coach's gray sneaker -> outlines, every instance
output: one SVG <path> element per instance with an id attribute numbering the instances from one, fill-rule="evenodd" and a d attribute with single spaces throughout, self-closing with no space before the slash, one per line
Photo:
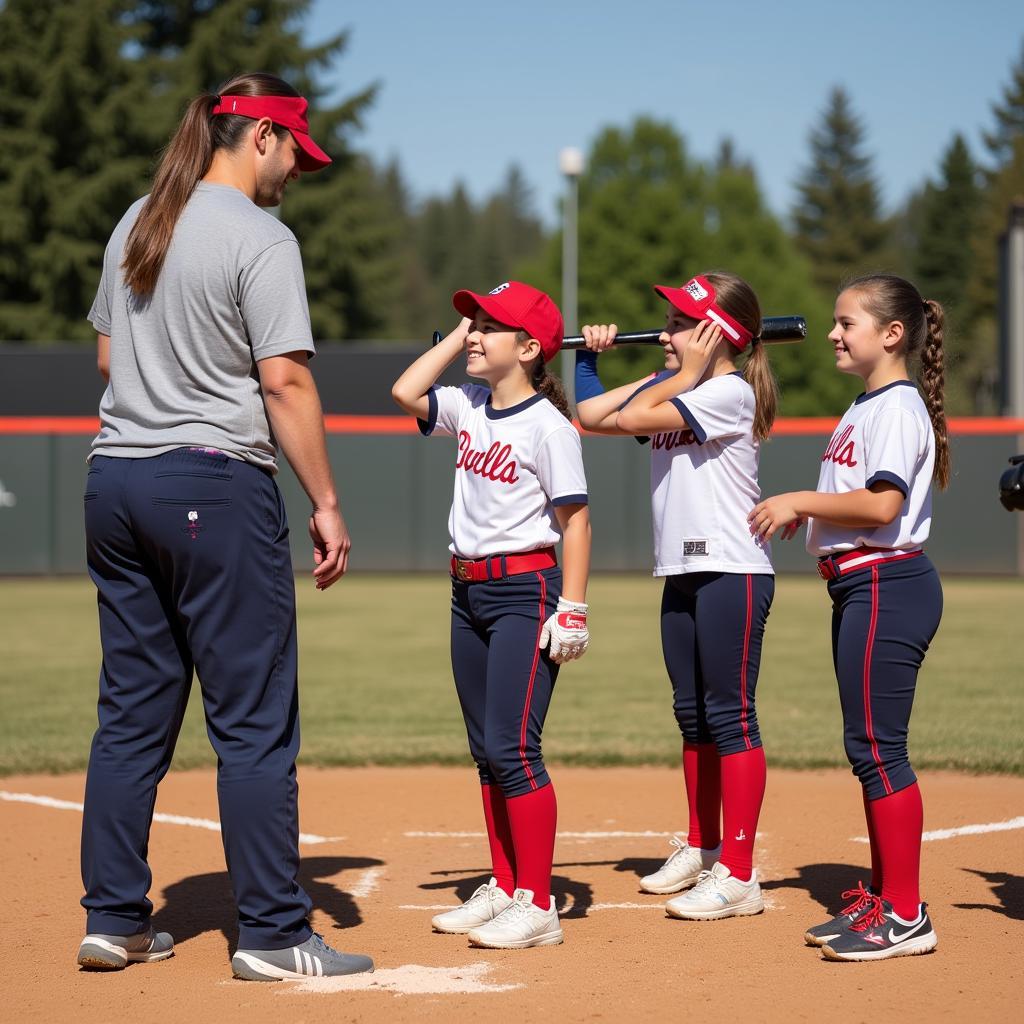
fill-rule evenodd
<path id="1" fill-rule="evenodd" d="M 639 886 L 642 892 L 654 894 L 669 894 L 678 892 L 693 885 L 697 882 L 702 871 L 709 870 L 718 860 L 721 850 L 720 844 L 713 849 L 705 850 L 689 846 L 685 840 L 677 835 L 670 838 L 670 844 L 674 847 L 674 851 L 656 872 L 640 879 Z"/>
<path id="2" fill-rule="evenodd" d="M 129 936 L 94 933 L 86 935 L 79 948 L 77 962 L 83 968 L 99 970 L 120 970 L 130 962 L 153 962 L 167 959 L 173 955 L 173 940 L 170 934 L 162 932 L 158 933 L 151 926 L 145 931 Z"/>
<path id="3" fill-rule="evenodd" d="M 348 975 L 374 971 L 373 959 L 362 955 L 341 953 L 328 945 L 320 934 L 314 932 L 310 938 L 298 945 L 277 950 L 236 950 L 231 962 L 234 977 L 242 980 L 257 981 L 271 981 L 312 977 L 327 977 Z"/>

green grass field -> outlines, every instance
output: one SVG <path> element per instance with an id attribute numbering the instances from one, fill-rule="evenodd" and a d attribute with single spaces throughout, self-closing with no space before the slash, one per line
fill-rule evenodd
<path id="1" fill-rule="evenodd" d="M 299 581 L 303 763 L 308 764 L 466 763 L 465 738 L 448 664 L 448 583 L 444 577 L 378 576 L 349 577 L 323 595 L 306 578 Z M 1024 581 L 952 578 L 945 580 L 945 616 L 920 679 L 911 737 L 915 766 L 1024 774 L 1021 737 L 1024 714 L 1018 624 L 1024 607 Z M 661 584 L 647 577 L 607 575 L 594 578 L 590 592 L 592 647 L 584 659 L 563 669 L 545 731 L 545 752 L 552 762 L 594 765 L 675 763 L 680 752 L 657 626 Z M 79 770 L 85 766 L 95 718 L 96 680 L 99 659 L 94 592 L 88 579 L 0 580 L 0 606 L 5 638 L 0 674 L 0 773 Z M 845 766 L 839 708 L 829 649 L 829 609 L 824 587 L 816 578 L 780 577 L 767 633 L 758 694 L 761 730 L 770 764 L 797 767 Z M 177 768 L 213 764 L 196 686 L 176 755 Z"/>

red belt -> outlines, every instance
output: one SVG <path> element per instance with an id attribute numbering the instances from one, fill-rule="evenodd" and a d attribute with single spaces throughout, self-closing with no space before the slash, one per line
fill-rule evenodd
<path id="1" fill-rule="evenodd" d="M 522 554 L 494 555 L 479 559 L 460 559 L 454 556 L 450 560 L 451 576 L 465 582 L 486 581 L 522 573 L 550 568 L 558 565 L 554 548 L 546 548 Z"/>
<path id="2" fill-rule="evenodd" d="M 924 554 L 922 549 L 907 551 L 864 546 L 840 553 L 819 558 L 817 565 L 818 574 L 823 580 L 830 581 L 880 562 L 898 561 L 916 557 Z"/>

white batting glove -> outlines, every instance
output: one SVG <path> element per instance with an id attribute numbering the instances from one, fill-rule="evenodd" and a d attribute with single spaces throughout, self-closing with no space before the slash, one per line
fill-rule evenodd
<path id="1" fill-rule="evenodd" d="M 556 612 L 547 619 L 542 629 L 538 645 L 541 650 L 548 646 L 551 660 L 559 664 L 580 657 L 589 646 L 589 634 L 587 626 L 587 618 L 588 604 L 570 601 L 560 597 L 558 601 Z"/>

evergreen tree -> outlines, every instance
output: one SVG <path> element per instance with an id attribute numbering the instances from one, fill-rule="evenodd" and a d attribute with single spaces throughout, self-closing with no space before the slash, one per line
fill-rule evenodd
<path id="1" fill-rule="evenodd" d="M 798 183 L 799 199 L 793 213 L 798 245 L 810 261 L 817 283 L 826 294 L 833 294 L 840 281 L 854 274 L 876 269 L 885 255 L 888 229 L 880 214 L 879 190 L 872 170 L 870 157 L 863 152 L 864 131 L 851 106 L 849 98 L 841 87 L 832 90 L 820 124 L 811 132 L 811 162 Z"/>
<path id="2" fill-rule="evenodd" d="M 782 384 L 782 413 L 790 415 L 839 412 L 855 389 L 834 370 L 831 347 L 822 342 L 830 324 L 831 304 L 814 289 L 809 268 L 776 218 L 766 209 L 752 167 L 726 147 L 718 155 L 713 167 L 705 167 L 688 156 L 684 141 L 670 125 L 640 118 L 627 129 L 608 128 L 596 139 L 580 184 L 580 311 L 583 322 L 616 322 L 624 331 L 655 327 L 664 322 L 666 306 L 650 286 L 654 284 L 681 284 L 692 274 L 721 268 L 745 277 L 757 291 L 765 315 L 801 314 L 809 318 L 810 336 L 803 345 L 773 346 L 768 353 Z M 602 377 L 608 386 L 625 382 L 661 365 L 661 353 L 638 347 L 626 347 L 602 357 Z M 520 275 L 555 295 L 560 295 L 561 237 L 552 237 L 542 259 L 525 266 Z"/>
<path id="3" fill-rule="evenodd" d="M 910 275 L 924 296 L 936 299 L 943 304 L 947 317 L 946 341 L 947 411 L 964 414 L 973 411 L 973 395 L 977 389 L 977 379 L 985 360 L 982 349 L 973 335 L 970 313 L 969 289 L 974 267 L 974 255 L 969 241 L 976 228 L 980 194 L 977 169 L 963 137 L 957 133 L 944 154 L 938 182 L 928 182 L 916 200 L 916 242 Z"/>
<path id="4" fill-rule="evenodd" d="M 1011 81 L 1004 87 L 1002 101 L 991 105 L 996 124 L 992 131 L 983 133 L 983 137 L 997 167 L 1001 167 L 1013 161 L 1014 156 L 1015 140 L 1024 134 L 1024 42 L 1022 42 L 1020 58 L 1011 70 Z"/>
<path id="5" fill-rule="evenodd" d="M 304 245 L 314 335 L 343 337 L 374 331 L 384 318 L 398 229 L 385 193 L 368 164 L 351 150 L 351 135 L 373 96 L 372 87 L 332 106 L 325 103 L 320 71 L 342 54 L 348 38 L 343 32 L 314 47 L 303 44 L 299 30 L 310 0 L 179 0 L 132 3 L 127 0 L 12 0 L 0 9 L 0 88 L 5 127 L 20 144 L 0 152 L 0 205 L 6 212 L 0 232 L 0 338 L 46 340 L 93 337 L 85 318 L 98 280 L 105 241 L 127 206 L 147 189 L 156 154 L 170 136 L 186 103 L 197 91 L 213 88 L 240 70 L 257 69 L 282 75 L 311 100 L 311 132 L 336 161 L 330 168 L 303 180 L 280 212 Z"/>

